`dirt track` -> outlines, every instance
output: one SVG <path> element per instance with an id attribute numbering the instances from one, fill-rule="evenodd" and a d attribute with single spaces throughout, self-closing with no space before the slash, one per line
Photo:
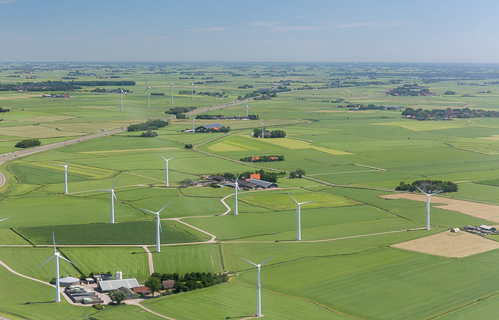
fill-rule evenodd
<path id="1" fill-rule="evenodd" d="M 434 207 L 447 210 L 454 211 L 482 219 L 499 223 L 499 206 L 492 205 L 473 202 L 460 200 L 451 199 L 433 196 L 431 199 L 431 204 L 437 203 L 442 205 L 434 206 Z M 426 195 L 402 193 L 400 194 L 392 194 L 379 197 L 386 199 L 404 199 L 424 202 L 428 201 Z"/>

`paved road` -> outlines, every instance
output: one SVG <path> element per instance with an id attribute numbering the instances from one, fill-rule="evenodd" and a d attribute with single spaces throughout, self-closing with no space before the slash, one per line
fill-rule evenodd
<path id="1" fill-rule="evenodd" d="M 151 276 L 154 272 L 154 270 L 153 259 L 152 254 L 148 247 L 149 246 L 144 245 L 142 246 L 146 252 L 148 256 L 148 261 L 150 274 Z"/>

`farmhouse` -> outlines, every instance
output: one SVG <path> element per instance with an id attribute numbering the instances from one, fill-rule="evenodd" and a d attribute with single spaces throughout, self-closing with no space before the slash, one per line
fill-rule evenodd
<path id="1" fill-rule="evenodd" d="M 100 281 L 98 284 L 98 289 L 103 292 L 106 292 L 112 290 L 116 290 L 122 287 L 128 288 L 130 289 L 139 286 L 138 282 L 135 278 L 132 278 L 128 279 L 116 280 L 104 281 Z"/>
<path id="2" fill-rule="evenodd" d="M 253 178 L 251 178 L 246 181 L 248 183 L 255 184 L 257 188 L 261 188 L 265 189 L 278 187 L 279 186 L 275 183 L 257 179 Z"/>
<path id="3" fill-rule="evenodd" d="M 166 280 L 162 281 L 162 289 L 165 290 L 171 289 L 173 288 L 175 284 L 175 280 Z"/>
<path id="4" fill-rule="evenodd" d="M 152 293 L 150 289 L 148 287 L 144 286 L 137 286 L 133 288 L 134 292 L 137 294 L 150 294 Z"/>
<path id="5" fill-rule="evenodd" d="M 196 128 L 195 129 L 196 132 L 202 132 L 207 131 L 213 129 L 218 131 L 219 130 L 222 128 L 222 125 L 215 123 L 216 124 L 203 125 Z"/>

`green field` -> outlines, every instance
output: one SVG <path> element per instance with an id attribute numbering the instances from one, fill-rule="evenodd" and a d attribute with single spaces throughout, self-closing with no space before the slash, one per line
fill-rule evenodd
<path id="1" fill-rule="evenodd" d="M 156 138 L 141 138 L 141 131 L 124 132 L 24 156 L 1 164 L 0 169 L 7 179 L 0 189 L 0 219 L 10 217 L 0 223 L 0 260 L 17 272 L 46 282 L 54 278 L 54 261 L 37 268 L 52 255 L 52 231 L 60 253 L 77 265 L 61 261 L 61 276 L 122 271 L 124 277 L 146 281 L 150 274 L 148 255 L 142 246 L 149 246 L 155 273 L 226 272 L 236 275 L 227 283 L 141 302 L 145 307 L 173 319 L 241 319 L 256 313 L 256 269 L 242 259 L 259 263 L 273 257 L 262 269 L 263 311 L 266 319 L 448 319 L 493 318 L 499 302 L 495 268 L 499 259 L 499 250 L 453 259 L 396 249 L 389 246 L 467 225 L 493 225 L 493 222 L 431 206 L 431 231 L 424 230 L 426 221 L 425 202 L 384 199 L 379 196 L 393 194 L 400 183 L 411 183 L 416 180 L 440 180 L 457 182 L 458 192 L 438 195 L 443 197 L 499 205 L 499 146 L 497 117 L 483 117 L 420 121 L 406 117 L 400 110 L 348 110 L 361 105 L 394 105 L 422 110 L 464 108 L 498 111 L 499 105 L 497 70 L 493 66 L 382 64 L 179 63 L 175 64 L 135 63 L 42 64 L 28 72 L 44 78 L 9 77 L 29 67 L 20 63 L 0 64 L 0 83 L 56 81 L 79 69 L 101 78 L 136 82 L 125 87 L 124 112 L 120 112 L 120 97 L 116 85 L 97 86 L 109 93 L 92 91 L 97 87 L 84 85 L 67 99 L 41 98 L 42 91 L 0 91 L 0 107 L 11 109 L 0 114 L 0 159 L 21 150 L 14 145 L 24 138 L 39 138 L 43 145 L 158 119 L 176 117 L 166 112 L 173 107 L 196 107 L 187 119 L 171 119 L 168 125 L 154 130 Z M 0 315 L 13 319 L 84 319 L 87 315 L 100 319 L 150 319 L 158 317 L 134 305 L 96 310 L 64 303 L 53 305 L 53 288 L 15 275 L 0 266 L 0 284 L 8 290 L 0 294 Z M 201 186 L 209 175 L 261 170 L 285 172 L 273 190 L 245 190 L 238 197 L 238 216 L 234 216 L 234 188 Z M 231 128 L 230 133 L 191 133 L 192 116 L 221 115 L 235 119 L 197 120 L 195 126 L 218 123 Z M 389 96 L 383 91 L 416 82 L 436 94 L 428 96 Z M 291 90 L 248 101 L 251 115 L 258 116 L 258 120 L 237 119 L 246 115 L 246 94 L 257 95 L 258 88 L 282 86 Z M 267 130 L 285 130 L 286 138 L 253 138 L 253 128 L 260 128 L 263 120 Z M 155 252 L 156 231 L 155 216 L 141 209 L 156 211 L 170 203 L 161 213 L 161 253 Z M 299 202 L 315 201 L 301 206 L 302 242 L 297 241 L 296 203 L 289 197 L 288 192 Z M 284 155 L 284 161 L 241 163 L 243 157 Z M 98 191 L 111 188 L 116 181 L 115 225 L 110 223 L 110 192 Z M 155 93 L 148 109 L 144 77 Z M 165 186 L 165 162 L 158 154 L 169 159 L 169 187 Z M 64 165 L 68 160 L 68 195 L 64 191 Z M 190 90 L 190 81 L 196 81 L 194 99 L 180 90 Z M 302 178 L 292 178 L 288 175 L 299 168 L 307 172 Z M 165 77 L 178 84 L 173 88 L 174 104 L 170 103 L 170 86 Z M 180 187 L 185 179 L 197 182 L 194 186 Z M 214 243 L 199 243 L 212 238 L 200 229 L 216 236 Z M 195 229 L 170 218 L 180 218 Z M 220 200 L 225 196 L 230 213 Z"/>

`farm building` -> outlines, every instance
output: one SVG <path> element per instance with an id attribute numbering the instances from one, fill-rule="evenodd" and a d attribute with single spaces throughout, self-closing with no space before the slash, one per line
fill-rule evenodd
<path id="1" fill-rule="evenodd" d="M 166 290 L 167 289 L 172 289 L 174 287 L 175 281 L 176 280 L 165 280 L 163 281 L 162 282 L 162 289 Z"/>
<path id="2" fill-rule="evenodd" d="M 113 280 L 105 281 L 100 281 L 98 284 L 98 289 L 103 292 L 106 292 L 112 290 L 116 290 L 122 287 L 129 288 L 139 287 L 138 281 L 134 278 L 130 278 L 132 279 Z"/>
<path id="3" fill-rule="evenodd" d="M 496 228 L 486 225 L 480 225 L 479 228 L 484 231 L 491 232 L 496 232 Z"/>
<path id="4" fill-rule="evenodd" d="M 59 279 L 60 286 L 63 287 L 69 287 L 75 285 L 79 285 L 80 283 L 80 279 L 78 278 L 70 277 L 67 277 Z"/>
<path id="5" fill-rule="evenodd" d="M 150 294 L 152 293 L 150 289 L 148 287 L 144 286 L 137 286 L 133 288 L 134 292 L 137 294 Z"/>
<path id="6" fill-rule="evenodd" d="M 104 281 L 114 280 L 114 279 L 113 275 L 109 274 L 97 274 L 93 276 L 95 277 L 94 278 L 95 282 Z"/>
<path id="7" fill-rule="evenodd" d="M 201 132 L 213 129 L 218 131 L 219 130 L 222 128 L 222 125 L 215 123 L 216 124 L 203 125 L 196 128 L 195 129 L 196 132 Z"/>
<path id="8" fill-rule="evenodd" d="M 449 230 L 453 233 L 457 233 L 461 231 L 460 230 L 459 228 L 451 228 L 451 230 Z"/>
<path id="9" fill-rule="evenodd" d="M 75 286 L 71 286 L 66 288 L 65 291 L 66 295 L 74 302 L 76 303 L 80 302 L 84 304 L 94 304 L 103 303 L 104 301 L 99 298 L 93 290 L 89 289 L 85 289 L 81 286 L 77 285 Z"/>
<path id="10" fill-rule="evenodd" d="M 264 188 L 262 189 L 273 188 L 277 187 L 279 186 L 275 183 L 257 179 L 253 178 L 251 178 L 246 181 L 249 183 L 255 184 L 257 187 L 258 188 Z"/>
<path id="11" fill-rule="evenodd" d="M 121 287 L 116 290 L 124 293 L 125 295 L 125 300 L 131 299 L 135 299 L 139 298 L 138 294 L 137 294 L 129 288 Z"/>
<path id="12" fill-rule="evenodd" d="M 403 108 L 401 106 L 393 105 L 384 105 L 382 106 L 386 109 L 384 110 L 399 110 Z"/>

